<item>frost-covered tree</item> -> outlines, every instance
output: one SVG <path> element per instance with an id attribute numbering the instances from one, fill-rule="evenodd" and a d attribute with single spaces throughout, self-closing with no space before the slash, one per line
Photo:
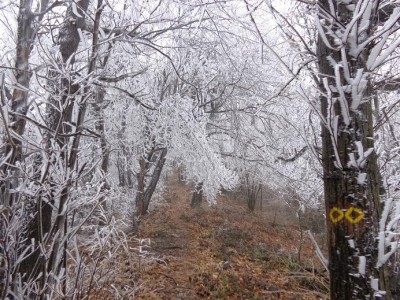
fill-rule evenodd
<path id="1" fill-rule="evenodd" d="M 378 109 L 376 100 L 378 96 L 372 84 L 374 76 L 386 67 L 394 57 L 399 41 L 397 34 L 400 8 L 390 1 L 341 1 L 319 0 L 316 20 L 319 36 L 317 47 L 319 72 L 322 128 L 322 153 L 324 189 L 328 231 L 329 263 L 332 299 L 366 299 L 381 298 L 392 299 L 387 263 L 390 256 L 399 247 L 391 233 L 394 223 L 388 221 L 393 202 L 385 196 L 375 146 L 375 137 L 373 110 Z"/>
<path id="2" fill-rule="evenodd" d="M 13 15 L 13 9 L 19 13 L 16 40 L 17 50 L 13 59 L 16 64 L 14 76 L 12 72 L 7 73 L 2 85 L 4 89 L 12 88 L 14 96 L 7 93 L 2 99 L 2 131 L 10 133 L 4 136 L 1 155 L 2 175 L 1 188 L 1 205 L 2 235 L 1 252 L 2 274 L 2 296 L 17 298 L 53 298 L 55 293 L 67 294 L 67 252 L 68 242 L 74 238 L 75 234 L 98 204 L 99 197 L 93 193 L 89 196 L 79 195 L 78 183 L 85 168 L 79 167 L 80 141 L 84 130 L 84 123 L 87 104 L 93 96 L 93 90 L 90 81 L 96 75 L 99 43 L 99 30 L 101 15 L 104 7 L 101 0 L 91 5 L 90 1 L 83 1 L 63 3 L 56 1 L 20 1 L 19 5 L 8 4 L 9 16 Z M 93 14 L 93 25 L 85 38 L 91 42 L 81 46 L 82 30 L 86 25 L 85 18 L 88 13 Z M 90 207 L 76 224 L 72 224 L 76 210 L 83 205 Z M 11 37 L 14 28 L 12 20 L 1 24 L 7 24 Z M 10 52 L 1 53 L 6 56 L 10 56 Z M 86 50 L 89 55 L 82 55 Z"/>

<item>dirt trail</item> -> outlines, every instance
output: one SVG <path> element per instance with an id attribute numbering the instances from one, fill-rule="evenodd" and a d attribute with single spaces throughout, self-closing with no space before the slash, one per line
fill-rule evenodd
<path id="1" fill-rule="evenodd" d="M 139 235 L 144 247 L 150 240 L 150 246 L 142 248 L 145 253 L 136 269 L 140 286 L 139 299 L 289 299 L 327 299 L 326 279 L 322 272 L 322 267 L 316 259 L 309 241 L 305 239 L 299 262 L 298 252 L 300 235 L 297 226 L 271 226 L 271 221 L 262 215 L 251 214 L 240 204 L 224 196 L 219 197 L 217 205 L 210 207 L 203 202 L 203 208 L 193 209 L 189 205 L 190 187 L 173 181 L 166 197 L 167 205 L 158 208 L 142 220 Z"/>

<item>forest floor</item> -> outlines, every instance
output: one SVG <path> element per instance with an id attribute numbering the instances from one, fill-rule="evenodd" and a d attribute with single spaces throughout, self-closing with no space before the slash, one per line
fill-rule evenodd
<path id="1" fill-rule="evenodd" d="M 250 213 L 244 204 L 227 195 L 220 195 L 217 200 L 217 204 L 212 206 L 204 202 L 201 208 L 194 209 L 190 207 L 191 186 L 172 180 L 165 197 L 165 204 L 160 206 L 142 219 L 139 234 L 130 238 L 129 248 L 139 255 L 121 258 L 125 262 L 120 269 L 124 275 L 113 283 L 120 286 L 135 284 L 135 292 L 121 298 L 124 299 L 297 299 L 328 299 L 328 286 L 327 275 L 322 265 L 316 257 L 312 244 L 306 233 L 300 231 L 294 217 L 292 222 L 286 221 L 279 222 L 280 218 L 265 209 L 256 213 Z M 129 270 L 135 276 L 129 276 Z"/>

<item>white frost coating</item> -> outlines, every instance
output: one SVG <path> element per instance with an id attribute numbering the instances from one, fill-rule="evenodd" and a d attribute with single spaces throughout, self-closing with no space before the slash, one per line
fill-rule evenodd
<path id="1" fill-rule="evenodd" d="M 361 33 L 365 31 L 369 28 L 371 15 L 373 8 L 373 1 L 366 1 L 367 5 L 367 6 L 364 13 L 363 14 L 362 19 L 359 25 L 358 31 Z"/>
<path id="2" fill-rule="evenodd" d="M 362 185 L 364 185 L 366 181 L 367 175 L 366 173 L 359 173 L 357 179 L 357 184 Z"/>
<path id="3" fill-rule="evenodd" d="M 343 70 L 344 76 L 347 82 L 351 82 L 351 77 L 349 69 L 349 62 L 348 64 L 347 58 L 346 47 L 342 47 L 341 50 L 341 55 L 343 66 Z"/>
<path id="4" fill-rule="evenodd" d="M 332 98 L 331 91 L 329 87 L 329 85 L 326 77 L 324 77 L 323 80 L 323 84 L 325 89 L 327 93 L 326 98 L 330 99 Z"/>
<path id="5" fill-rule="evenodd" d="M 357 32 L 358 26 L 355 25 L 362 16 L 365 10 L 368 3 L 369 2 L 366 3 L 362 1 L 358 1 L 354 13 L 358 14 L 354 16 L 353 17 L 350 23 L 346 26 L 346 30 L 343 34 L 342 41 L 345 44 L 348 39 L 350 35 L 350 43 L 352 47 L 353 42 L 355 47 L 356 45 L 356 39 L 355 39 Z M 364 6 L 360 8 L 360 5 Z"/>
<path id="6" fill-rule="evenodd" d="M 332 142 L 332 143 L 334 146 L 335 161 L 335 165 L 338 169 L 342 169 L 342 166 L 340 158 L 338 151 L 337 142 L 337 123 L 338 117 L 337 115 L 334 119 L 334 124 L 336 124 L 336 131 L 335 129 L 336 134 L 336 136 L 334 132 L 332 132 L 332 128 L 329 127 L 330 135 Z"/>
<path id="7" fill-rule="evenodd" d="M 382 215 L 379 222 L 379 230 L 382 232 L 386 231 L 385 230 L 385 226 L 389 217 L 390 212 L 392 208 L 393 200 L 393 198 L 387 198 L 384 205 L 384 209 L 382 213 Z"/>
<path id="8" fill-rule="evenodd" d="M 100 25 L 99 30 L 99 32 L 102 38 L 105 39 L 108 37 L 107 35 L 101 27 Z"/>
<path id="9" fill-rule="evenodd" d="M 340 69 L 341 65 L 339 64 L 334 65 L 335 73 L 336 86 L 338 90 L 339 94 L 339 100 L 341 109 L 341 113 L 343 118 L 344 123 L 348 126 L 350 123 L 350 117 L 348 105 L 344 91 L 341 85 Z"/>
<path id="10" fill-rule="evenodd" d="M 79 36 L 80 40 L 85 48 L 89 48 L 89 45 L 86 37 L 83 33 L 81 29 L 82 28 L 77 28 L 77 29 Z"/>
<path id="11" fill-rule="evenodd" d="M 365 166 L 368 156 L 372 153 L 374 149 L 372 148 L 368 148 L 367 151 L 364 152 L 363 146 L 361 141 L 356 141 L 355 144 L 356 145 L 359 158 L 357 160 L 357 166 L 361 168 L 362 168 Z"/>
<path id="12" fill-rule="evenodd" d="M 339 116 L 335 116 L 333 119 L 333 128 L 332 128 L 334 136 L 335 144 L 336 145 L 337 145 L 338 135 L 338 130 Z"/>
<path id="13" fill-rule="evenodd" d="M 393 230 L 391 229 L 394 228 L 397 226 L 398 221 L 400 221 L 400 215 L 396 215 L 396 217 L 392 218 L 392 219 L 388 224 L 386 228 L 387 231 Z"/>
<path id="14" fill-rule="evenodd" d="M 355 154 L 353 153 L 349 153 L 349 158 L 348 167 L 355 167 L 355 168 L 357 167 L 357 163 L 355 158 Z"/>
<path id="15" fill-rule="evenodd" d="M 329 62 L 332 67 L 333 67 L 338 63 L 331 57 L 333 56 L 328 55 L 326 58 L 328 62 Z M 337 92 L 336 89 L 335 91 Z"/>
<path id="16" fill-rule="evenodd" d="M 397 39 L 390 45 L 385 49 L 379 58 L 377 57 L 382 50 L 388 38 L 393 32 L 393 28 L 394 24 L 398 21 L 398 17 L 400 13 L 400 8 L 396 7 L 393 12 L 389 20 L 385 24 L 383 29 L 377 33 L 381 39 L 379 43 L 373 48 L 369 57 L 367 61 L 367 67 L 371 70 L 375 69 L 383 63 L 388 57 L 390 55 L 395 51 L 396 47 L 400 45 L 400 39 Z M 370 38 L 368 41 L 372 39 Z"/>
<path id="17" fill-rule="evenodd" d="M 400 44 L 400 39 L 398 39 L 393 43 L 389 46 L 389 47 L 385 49 L 379 58 L 377 58 L 372 66 L 370 66 L 370 69 L 374 69 L 378 67 L 383 64 L 386 59 L 391 55 Z"/>
<path id="18" fill-rule="evenodd" d="M 72 2 L 71 5 L 73 14 L 80 18 L 83 18 L 81 17 L 83 16 L 78 13 L 76 3 Z"/>
<path id="19" fill-rule="evenodd" d="M 379 291 L 379 279 L 378 279 L 371 277 L 371 288 L 375 291 Z"/>
<path id="20" fill-rule="evenodd" d="M 320 260 L 323 265 L 327 271 L 329 271 L 328 268 L 329 263 L 328 259 L 325 258 L 318 244 L 315 239 L 310 230 L 307 230 L 308 234 L 315 248 L 315 253 L 316 251 L 317 256 Z"/>
<path id="21" fill-rule="evenodd" d="M 360 86 L 361 81 L 363 76 L 363 69 L 358 69 L 357 72 L 356 76 L 352 81 L 352 99 L 351 108 L 352 110 L 356 110 L 360 104 L 362 99 L 363 90 L 362 86 Z"/>
<path id="22" fill-rule="evenodd" d="M 365 165 L 367 161 L 368 156 L 372 153 L 374 149 L 373 148 L 369 148 L 364 152 L 363 146 L 361 142 L 362 141 L 356 141 L 355 144 L 357 148 L 355 152 L 356 153 L 350 153 L 349 154 L 349 160 L 347 164 L 348 167 L 362 168 L 366 166 Z M 366 178 L 366 174 L 364 173 L 360 173 L 357 180 L 359 184 L 363 184 L 364 183 Z M 356 161 L 355 154 L 358 153 L 358 158 Z"/>
<path id="23" fill-rule="evenodd" d="M 365 165 L 367 161 L 368 156 L 372 153 L 374 149 L 373 148 L 369 148 L 363 153 L 363 157 L 361 160 L 361 156 L 358 160 L 358 163 L 361 168 L 365 167 Z"/>
<path id="24" fill-rule="evenodd" d="M 40 171 L 40 180 L 43 181 L 45 176 L 46 176 L 47 167 L 49 163 L 47 155 L 45 155 L 44 151 L 40 151 L 42 152 L 42 165 Z"/>
<path id="25" fill-rule="evenodd" d="M 379 268 L 383 266 L 392 255 L 393 254 L 397 251 L 399 247 L 398 242 L 391 242 L 389 246 L 390 246 L 390 250 L 389 251 L 385 253 L 385 245 L 386 247 L 385 238 L 385 232 L 381 231 L 378 235 L 378 257 L 376 267 Z"/>
<path id="26" fill-rule="evenodd" d="M 364 151 L 363 146 L 361 141 L 356 141 L 355 144 L 357 148 L 357 153 L 358 151 L 359 158 L 363 157 Z"/>
<path id="27" fill-rule="evenodd" d="M 366 274 L 366 257 L 364 256 L 359 256 L 359 261 L 358 270 L 359 274 L 364 275 Z"/>
<path id="28" fill-rule="evenodd" d="M 387 40 L 387 36 L 385 39 L 385 36 L 387 32 L 389 32 L 389 36 L 392 32 L 393 28 L 398 21 L 399 10 L 400 8 L 395 8 L 397 9 L 394 9 L 392 14 L 390 18 L 384 25 L 382 29 L 377 31 L 376 33 L 360 44 L 358 45 L 358 49 L 356 53 L 355 52 L 355 56 L 359 55 L 365 48 L 365 47 L 373 41 L 379 39 L 382 43 L 383 39 Z M 380 49 L 384 48 L 382 46 Z"/>
<path id="29" fill-rule="evenodd" d="M 318 15 L 315 15 L 314 18 L 315 18 L 315 22 L 314 23 L 316 24 L 318 32 L 319 32 L 320 36 L 322 39 L 325 45 L 329 48 L 333 50 L 334 49 L 330 44 L 326 36 L 324 29 L 322 28 L 321 21 L 318 17 Z"/>
<path id="30" fill-rule="evenodd" d="M 339 116 L 335 116 L 334 105 L 334 104 L 336 100 L 332 98 L 331 88 L 329 87 L 328 83 L 327 78 L 323 78 L 322 80 L 326 93 L 325 97 L 327 98 L 328 105 L 327 114 L 327 118 L 326 122 L 327 128 L 329 131 L 332 142 L 334 146 L 335 162 L 335 166 L 340 169 L 342 169 L 342 166 L 337 148 L 338 132 L 338 126 Z"/>
<path id="31" fill-rule="evenodd" d="M 355 9 L 355 5 L 353 4 L 350 4 L 346 5 L 346 8 L 350 11 L 354 11 Z M 345 2 L 345 0 L 342 0 L 342 2 Z"/>
<path id="32" fill-rule="evenodd" d="M 392 32 L 388 31 L 383 34 L 382 34 L 381 38 L 377 44 L 373 47 L 368 58 L 366 65 L 369 70 L 372 70 L 375 63 L 378 57 L 388 38 L 391 33 Z"/>

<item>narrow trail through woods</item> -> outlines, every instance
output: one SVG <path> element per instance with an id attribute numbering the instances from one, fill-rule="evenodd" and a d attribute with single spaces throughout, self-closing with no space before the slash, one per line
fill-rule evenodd
<path id="1" fill-rule="evenodd" d="M 252 215 L 242 203 L 226 195 L 220 195 L 217 205 L 211 206 L 204 202 L 202 208 L 192 209 L 189 202 L 191 187 L 171 178 L 165 198 L 165 204 L 158 207 L 151 213 L 142 219 L 139 233 L 132 248 L 141 244 L 142 257 L 135 262 L 139 291 L 135 299 L 327 299 L 327 283 L 323 268 L 314 255 L 314 251 L 308 238 L 304 237 L 299 258 L 300 232 L 297 224 L 273 224 L 273 220 L 267 216 L 273 216 L 272 212 L 258 212 Z"/>

